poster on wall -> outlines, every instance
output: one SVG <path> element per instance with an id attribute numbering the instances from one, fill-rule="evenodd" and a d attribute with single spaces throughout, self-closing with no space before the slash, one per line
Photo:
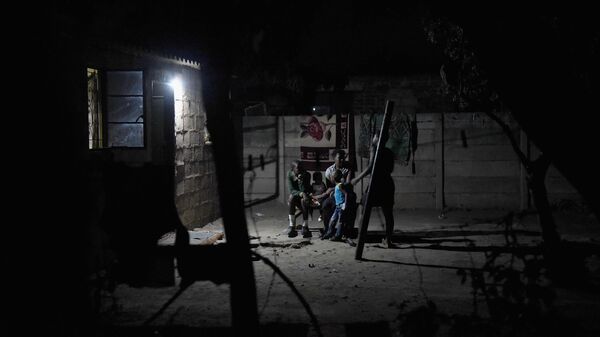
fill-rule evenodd
<path id="1" fill-rule="evenodd" d="M 304 167 L 310 171 L 324 171 L 329 166 L 333 164 L 335 149 L 342 149 L 349 154 L 349 131 L 348 114 L 341 114 L 337 116 L 327 113 L 322 113 L 309 116 L 300 121 L 300 144 L 301 160 Z M 312 110 L 321 112 L 326 109 L 316 107 Z"/>

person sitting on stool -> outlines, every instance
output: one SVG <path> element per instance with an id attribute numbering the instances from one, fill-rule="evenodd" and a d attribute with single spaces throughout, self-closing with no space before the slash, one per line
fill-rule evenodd
<path id="1" fill-rule="evenodd" d="M 301 210 L 303 219 L 302 228 L 302 236 L 305 238 L 313 237 L 308 226 L 308 217 L 311 197 L 310 192 L 310 175 L 301 166 L 301 162 L 298 160 L 294 160 L 291 165 L 291 168 L 288 172 L 287 181 L 288 179 L 288 187 L 290 194 L 288 199 L 289 211 L 289 224 L 287 233 L 289 238 L 297 236 L 295 220 L 295 211 L 297 207 Z"/>

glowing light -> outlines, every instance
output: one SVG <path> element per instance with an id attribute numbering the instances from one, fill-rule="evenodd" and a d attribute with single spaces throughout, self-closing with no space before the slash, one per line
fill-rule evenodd
<path id="1" fill-rule="evenodd" d="M 182 97 L 183 93 L 183 84 L 180 78 L 176 77 L 169 82 L 169 85 L 173 88 L 175 99 L 179 99 Z"/>
<path id="2" fill-rule="evenodd" d="M 173 91 L 175 120 L 175 130 L 180 132 L 183 128 L 183 84 L 182 80 L 178 77 L 173 77 L 167 84 L 172 87 Z"/>

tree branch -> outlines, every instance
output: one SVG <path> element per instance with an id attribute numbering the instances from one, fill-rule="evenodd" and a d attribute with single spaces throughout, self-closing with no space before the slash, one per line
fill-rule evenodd
<path id="1" fill-rule="evenodd" d="M 512 133 L 510 127 L 496 115 L 490 111 L 484 112 L 499 125 L 502 129 L 509 139 L 511 143 L 513 149 L 528 172 L 531 168 L 531 162 L 527 158 L 523 152 L 521 151 L 520 147 Z"/>

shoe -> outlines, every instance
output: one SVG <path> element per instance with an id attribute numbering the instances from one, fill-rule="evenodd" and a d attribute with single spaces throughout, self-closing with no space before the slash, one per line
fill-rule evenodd
<path id="1" fill-rule="evenodd" d="M 356 245 L 356 244 L 352 239 L 348 238 L 347 239 L 346 237 L 345 242 L 348 244 L 352 247 L 355 247 Z"/>
<path id="2" fill-rule="evenodd" d="M 321 236 L 321 240 L 329 239 L 332 235 L 333 234 L 327 233 L 326 233 Z"/>
<path id="3" fill-rule="evenodd" d="M 382 245 L 388 248 L 396 248 L 396 246 L 391 240 L 387 240 L 385 237 L 383 240 L 382 238 Z"/>
<path id="4" fill-rule="evenodd" d="M 308 226 L 303 226 L 302 230 L 302 234 L 303 238 L 311 238 L 312 236 L 312 234 L 309 229 Z"/>
<path id="5" fill-rule="evenodd" d="M 322 217 L 320 216 L 319 215 L 318 222 L 322 222 Z"/>
<path id="6" fill-rule="evenodd" d="M 294 226 L 288 226 L 288 231 L 287 233 L 288 237 L 292 238 L 297 236 L 297 232 Z"/>
<path id="7" fill-rule="evenodd" d="M 336 236 L 338 235 L 334 236 L 330 239 L 330 241 L 334 241 L 339 242 L 343 241 L 341 236 Z"/>

